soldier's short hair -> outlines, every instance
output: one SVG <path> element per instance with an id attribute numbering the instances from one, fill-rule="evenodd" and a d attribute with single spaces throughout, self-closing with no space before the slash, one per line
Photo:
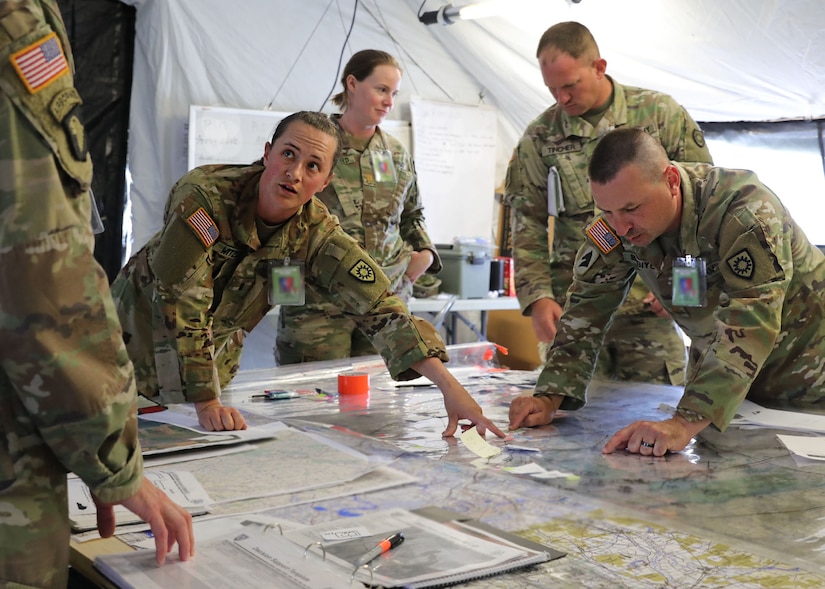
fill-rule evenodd
<path id="1" fill-rule="evenodd" d="M 632 163 L 636 164 L 642 169 L 649 180 L 654 181 L 659 178 L 668 161 L 668 157 L 662 145 L 653 137 L 641 128 L 633 127 L 623 127 L 610 132 L 601 139 L 594 150 L 588 166 L 588 174 L 591 181 L 600 184 L 605 184 L 613 180 L 624 167 Z"/>
<path id="2" fill-rule="evenodd" d="M 342 152 L 342 142 L 338 126 L 324 113 L 311 111 L 299 111 L 289 115 L 280 121 L 274 132 L 270 143 L 274 144 L 279 137 L 284 134 L 290 125 L 296 121 L 302 122 L 332 137 L 336 140 L 336 148 L 333 154 L 333 160 L 330 170 L 334 169 L 338 159 Z"/>
<path id="3" fill-rule="evenodd" d="M 331 100 L 334 104 L 340 108 L 345 108 L 348 102 L 348 93 L 346 80 L 351 74 L 358 82 L 362 81 L 372 74 L 376 67 L 382 65 L 390 65 L 403 72 L 397 61 L 391 54 L 380 50 L 370 49 L 365 49 L 357 52 L 350 58 L 345 67 L 340 81 L 343 86 L 343 91 L 333 96 Z"/>
<path id="4" fill-rule="evenodd" d="M 568 21 L 555 24 L 546 30 L 540 38 L 536 54 L 537 59 L 546 47 L 553 47 L 577 59 L 583 56 L 594 59 L 600 59 L 599 47 L 589 29 L 580 23 L 573 21 Z"/>

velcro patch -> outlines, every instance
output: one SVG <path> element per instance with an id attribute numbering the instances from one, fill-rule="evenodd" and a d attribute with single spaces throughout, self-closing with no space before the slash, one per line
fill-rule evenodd
<path id="1" fill-rule="evenodd" d="M 205 246 L 208 247 L 212 246 L 219 237 L 219 231 L 215 223 L 202 206 L 186 219 L 187 222 Z"/>
<path id="2" fill-rule="evenodd" d="M 49 105 L 49 109 L 56 121 L 61 122 L 78 106 L 82 105 L 82 100 L 77 90 L 73 87 L 69 87 L 58 92 L 52 99 Z"/>
<path id="3" fill-rule="evenodd" d="M 755 270 L 755 263 L 751 255 L 747 249 L 744 249 L 728 258 L 726 262 L 734 274 L 739 277 L 745 279 L 751 279 Z"/>
<path id="4" fill-rule="evenodd" d="M 603 218 L 599 218 L 586 229 L 587 236 L 592 240 L 602 253 L 607 254 L 614 250 L 620 243 L 619 239 Z"/>
<path id="5" fill-rule="evenodd" d="M 376 280 L 376 275 L 372 266 L 362 259 L 357 262 L 349 271 L 350 274 L 361 282 L 370 283 L 374 283 Z"/>
<path id="6" fill-rule="evenodd" d="M 576 268 L 577 273 L 584 274 L 593 264 L 598 257 L 595 249 L 591 247 L 587 247 L 589 248 L 579 256 L 578 261 Z"/>
<path id="7" fill-rule="evenodd" d="M 69 65 L 56 34 L 52 32 L 43 38 L 11 55 L 10 61 L 30 93 L 33 94 L 43 89 L 59 77 L 69 72 Z"/>

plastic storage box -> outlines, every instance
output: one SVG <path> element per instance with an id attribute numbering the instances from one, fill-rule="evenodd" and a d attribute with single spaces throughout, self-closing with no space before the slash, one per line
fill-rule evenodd
<path id="1" fill-rule="evenodd" d="M 457 243 L 455 244 L 436 244 L 436 248 L 442 260 L 443 268 L 438 277 L 442 280 L 441 288 L 442 292 L 458 295 L 462 298 L 482 298 L 488 296 L 490 283 L 490 263 L 492 256 L 492 246 L 485 244 Z"/>

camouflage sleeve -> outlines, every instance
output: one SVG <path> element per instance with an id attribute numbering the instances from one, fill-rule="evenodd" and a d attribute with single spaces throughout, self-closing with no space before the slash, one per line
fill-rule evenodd
<path id="1" fill-rule="evenodd" d="M 634 267 L 630 263 L 623 261 L 619 247 L 607 254 L 602 253 L 589 239 L 581 247 L 576 258 L 574 280 L 568 292 L 568 298 L 559 322 L 559 327 L 547 360 L 539 375 L 535 389 L 534 395 L 564 395 L 561 409 L 576 410 L 585 404 L 587 387 L 592 377 L 599 351 L 602 346 L 605 334 L 612 322 L 612 318 L 623 302 L 636 275 Z"/>
<path id="2" fill-rule="evenodd" d="M 547 177 L 548 169 L 540 157 L 535 145 L 531 139 L 525 135 L 520 141 L 508 166 L 505 185 L 505 198 L 511 208 L 512 233 L 516 291 L 522 311 L 526 309 L 539 298 L 553 298 L 552 279 L 549 270 L 549 261 L 547 190 Z"/>
<path id="3" fill-rule="evenodd" d="M 684 108 L 668 95 L 662 95 L 663 99 L 660 103 L 658 112 L 663 118 L 659 128 L 660 140 L 671 160 L 682 162 L 699 162 L 712 163 L 712 157 L 706 144 L 704 136 L 698 125 Z"/>
<path id="4" fill-rule="evenodd" d="M 91 181 L 91 160 L 85 150 L 83 126 L 74 109 L 80 102 L 68 67 L 64 68 L 58 60 L 47 85 L 13 68 L 10 53 L 36 46 L 56 58 L 65 50 L 67 60 L 72 61 L 57 5 L 48 2 L 45 14 L 37 3 L 5 2 L 1 5 L 3 38 L 0 46 L 0 232 L 0 462 L 1 485 L 12 484 L 16 478 L 39 477 L 45 466 L 32 451 L 45 444 L 65 469 L 76 473 L 103 501 L 120 501 L 137 493 L 144 472 L 137 434 L 135 381 L 104 271 L 93 257 L 94 241 L 89 225 L 91 198 L 85 189 Z M 29 86 L 40 84 L 36 90 L 23 88 L 24 78 Z"/>
<path id="5" fill-rule="evenodd" d="M 209 311 L 214 298 L 212 272 L 212 262 L 210 253 L 196 236 L 184 219 L 198 208 L 207 206 L 207 200 L 199 195 L 197 186 L 185 183 L 176 185 L 169 200 L 178 203 L 168 210 L 159 241 L 150 263 L 156 282 L 157 303 L 166 325 L 174 328 L 176 346 L 181 377 L 185 387 L 183 393 L 188 402 L 199 402 L 214 399 L 220 395 L 220 387 L 215 368 L 215 349 L 212 328 L 212 317 Z"/>
<path id="6" fill-rule="evenodd" d="M 421 360 L 430 357 L 437 357 L 446 363 L 448 356 L 443 343 L 432 325 L 425 321 L 412 316 L 402 300 L 388 291 L 389 281 L 378 265 L 357 242 L 345 233 L 339 226 L 335 226 L 318 237 L 317 242 L 311 249 L 316 252 L 307 262 L 308 272 L 312 280 L 326 292 L 328 300 L 350 315 L 362 332 L 370 339 L 385 361 L 391 376 L 398 380 L 407 380 L 421 376 L 410 367 Z"/>
<path id="7" fill-rule="evenodd" d="M 128 359 L 104 272 L 93 258 L 93 238 L 88 227 L 90 201 L 86 192 L 67 198 L 49 153 L 29 168 L 34 182 L 20 182 L 18 206 L 6 208 L 8 192 L 0 193 L 0 214 L 5 218 L 0 233 L 0 264 L 5 278 L 0 281 L 0 361 L 2 381 L 0 392 L 12 390 L 17 399 L 3 399 L 1 429 L 11 437 L 15 431 L 21 452 L 39 435 L 66 469 L 75 473 L 104 501 L 120 501 L 136 493 L 142 477 L 142 461 L 137 436 L 135 384 L 131 364 Z M 0 161 L 6 156 L 0 149 Z"/>
<path id="8" fill-rule="evenodd" d="M 132 496 L 138 490 L 142 473 L 142 460 L 137 439 L 136 400 L 132 368 L 125 351 L 117 317 L 109 294 L 105 274 L 92 258 L 92 237 L 75 226 L 6 250 L 0 257 L 0 267 L 14 269 L 14 282 L 2 281 L 3 322 L 7 329 L 0 330 L 3 343 L 2 366 L 36 430 L 67 470 L 76 473 L 103 501 L 118 501 Z"/>
<path id="9" fill-rule="evenodd" d="M 708 417 L 721 430 L 725 429 L 774 347 L 781 329 L 781 316 L 787 289 L 793 275 L 792 248 L 791 238 L 784 233 L 781 218 L 777 217 L 774 201 L 764 200 L 759 207 L 753 207 L 754 197 L 750 195 L 751 204 L 740 208 L 726 219 L 720 231 L 719 253 L 722 295 L 727 302 L 718 305 L 714 311 L 715 331 L 708 346 L 690 368 L 684 394 L 678 406 Z"/>
<path id="10" fill-rule="evenodd" d="M 403 240 L 411 245 L 415 251 L 430 250 L 433 254 L 433 262 L 427 271 L 434 274 L 440 272 L 442 268 L 442 263 L 435 246 L 427 232 L 423 204 L 421 200 L 417 184 L 417 179 L 412 158 L 405 152 L 404 160 L 412 173 L 404 191 L 405 197 L 400 226 L 400 233 Z"/>

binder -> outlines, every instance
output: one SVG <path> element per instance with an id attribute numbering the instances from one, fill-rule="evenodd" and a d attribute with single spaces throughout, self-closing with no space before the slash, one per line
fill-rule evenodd
<path id="1" fill-rule="evenodd" d="M 564 553 L 444 509 L 428 507 L 416 510 L 391 509 L 309 526 L 299 526 L 285 522 L 285 526 L 255 525 L 254 516 L 248 516 L 250 525 L 242 529 L 229 527 L 224 535 L 200 541 L 196 522 L 196 556 L 192 561 L 178 562 L 173 554 L 163 568 L 156 565 L 153 551 L 146 550 L 116 555 L 101 555 L 95 559 L 95 567 L 119 588 L 157 589 L 172 586 L 177 588 L 276 587 L 310 589 L 373 586 L 419 589 L 443 587 L 514 571 L 562 557 Z M 390 530 L 403 532 L 405 541 L 364 566 L 355 566 L 360 556 Z"/>

